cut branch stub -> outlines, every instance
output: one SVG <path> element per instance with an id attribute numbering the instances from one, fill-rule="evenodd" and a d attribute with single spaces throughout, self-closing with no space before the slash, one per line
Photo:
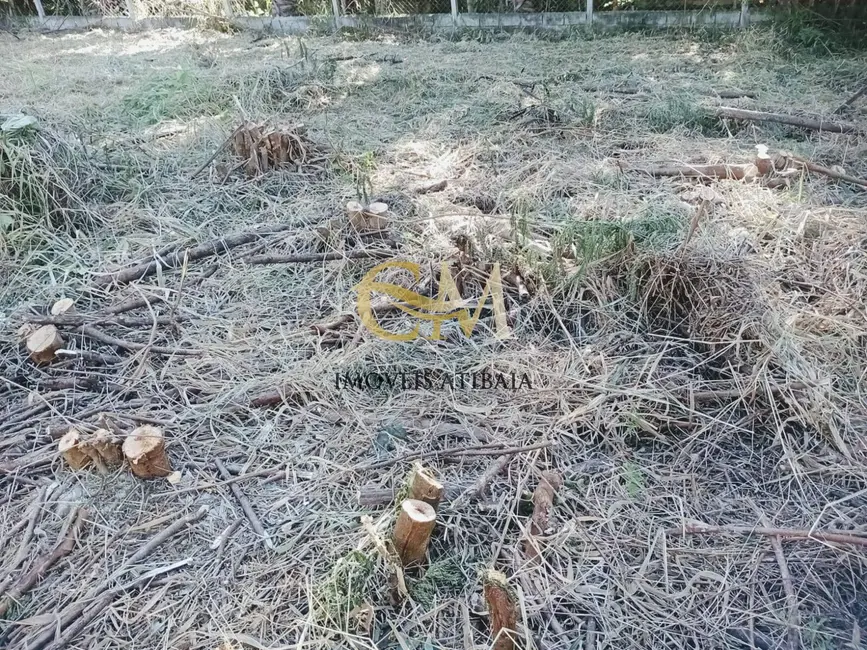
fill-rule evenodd
<path id="1" fill-rule="evenodd" d="M 483 579 L 485 599 L 487 603 L 491 621 L 491 632 L 494 639 L 492 650 L 514 650 L 517 621 L 517 609 L 514 596 L 505 574 L 494 570 L 488 570 Z"/>
<path id="2" fill-rule="evenodd" d="M 436 511 L 443 496 L 444 490 L 443 484 L 436 480 L 430 472 L 423 467 L 421 463 L 416 462 L 413 467 L 413 471 L 410 483 L 410 489 L 409 494 L 410 498 L 424 502 L 431 506 Z"/>
<path id="3" fill-rule="evenodd" d="M 539 547 L 540 541 L 534 537 L 546 534 L 550 523 L 550 515 L 556 493 L 562 485 L 562 478 L 559 473 L 552 471 L 544 471 L 542 475 L 539 484 L 533 494 L 532 502 L 534 507 L 529 527 L 528 536 L 525 540 L 524 547 L 525 553 L 532 561 L 539 557 Z"/>
<path id="4" fill-rule="evenodd" d="M 38 364 L 45 364 L 51 362 L 55 358 L 57 350 L 63 347 L 64 342 L 57 329 L 52 325 L 46 325 L 39 328 L 27 337 L 26 346 L 32 360 Z"/>
<path id="5" fill-rule="evenodd" d="M 414 499 L 407 499 L 401 505 L 400 512 L 394 530 L 394 546 L 404 566 L 418 565 L 424 562 L 429 541 L 436 522 L 436 512 L 432 506 L 422 501 Z"/>
<path id="6" fill-rule="evenodd" d="M 65 461 L 72 469 L 77 470 L 85 468 L 91 461 L 91 457 L 82 448 L 82 443 L 81 434 L 78 430 L 73 428 L 61 437 L 58 443 L 58 449 Z"/>
<path id="7" fill-rule="evenodd" d="M 137 476 L 144 479 L 168 476 L 172 471 L 170 462 L 165 450 L 165 440 L 161 430 L 153 426 L 145 425 L 137 428 L 125 439 L 122 449 L 124 455 L 129 462 L 132 472 Z"/>

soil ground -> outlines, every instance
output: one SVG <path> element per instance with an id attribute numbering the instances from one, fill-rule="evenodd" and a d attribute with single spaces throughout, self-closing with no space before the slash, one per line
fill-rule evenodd
<path id="1" fill-rule="evenodd" d="M 770 28 L 727 35 L 571 35 L 560 40 L 519 34 L 463 34 L 453 38 L 384 33 L 300 38 L 193 31 L 0 36 L 0 113 L 35 115 L 39 130 L 5 132 L 0 141 L 0 243 L 0 345 L 3 382 L 0 386 L 0 646 L 10 648 L 482 648 L 493 642 L 480 581 L 490 567 L 505 572 L 519 608 L 519 648 L 858 648 L 867 630 L 865 558 L 867 487 L 864 392 L 867 195 L 865 188 L 798 170 L 774 181 L 650 176 L 641 169 L 662 164 L 752 163 L 759 144 L 867 179 L 867 137 L 711 118 L 708 109 L 722 105 L 826 118 L 864 82 L 865 56 L 798 53 Z M 486 309 L 470 336 L 448 321 L 439 340 L 392 341 L 377 337 L 358 320 L 356 285 L 376 261 L 343 255 L 361 249 L 420 264 L 415 290 L 434 297 L 445 260 L 465 300 L 478 301 L 496 261 L 503 272 L 509 339 L 496 338 L 495 314 Z M 164 430 L 174 479 L 139 480 L 126 469 L 73 471 L 61 461 L 55 441 L 73 426 L 84 433 L 107 426 L 124 435 L 145 422 Z M 387 541 L 413 460 L 419 459 L 447 485 L 425 568 L 406 571 L 408 597 L 397 603 L 392 572 L 373 538 Z M 298 134 L 306 156 L 295 165 L 251 176 L 224 142 L 245 120 Z M 74 299 L 80 320 L 58 326 L 70 355 L 35 367 L 15 333 L 64 296 Z M 545 470 L 563 475 L 548 526 L 526 546 L 534 491 Z M 384 234 L 361 236 L 347 225 L 343 207 L 351 200 L 387 202 L 390 210 Z M 239 233 L 254 233 L 247 242 L 213 256 L 171 264 L 172 252 Z M 339 378 L 400 372 L 431 372 L 436 385 L 356 386 Z M 442 380 L 459 373 L 527 375 L 524 387 L 461 386 Z M 115 270 L 158 254 L 159 272 L 123 285 L 102 282 Z M 311 263 L 254 263 L 254 256 L 329 253 L 339 258 Z M 71 551 L 21 588 L 70 530 Z M 835 119 L 867 128 L 864 100 Z M 381 321 L 394 332 L 411 330 L 409 315 L 391 311 Z M 501 457 L 500 469 L 477 495 L 473 485 Z M 137 299 L 140 308 L 115 316 L 110 308 Z M 750 533 L 757 527 L 785 529 L 779 535 Z M 724 100 L 718 94 L 741 90 L 751 96 Z M 266 533 L 257 535 L 244 503 Z"/>

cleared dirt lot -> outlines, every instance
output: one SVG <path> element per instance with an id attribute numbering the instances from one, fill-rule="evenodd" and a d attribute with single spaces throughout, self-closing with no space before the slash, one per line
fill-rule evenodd
<path id="1" fill-rule="evenodd" d="M 479 575 L 492 566 L 507 574 L 520 609 L 519 648 L 857 647 L 865 629 L 865 311 L 867 200 L 864 188 L 794 168 L 739 180 L 648 175 L 653 165 L 753 164 L 757 144 L 867 179 L 867 135 L 818 133 L 786 125 L 716 119 L 711 109 L 728 106 L 827 118 L 863 81 L 866 57 L 798 54 L 769 29 L 713 38 L 632 34 L 547 40 L 525 35 L 467 34 L 455 39 L 400 36 L 287 38 L 169 30 L 152 32 L 0 36 L 0 113 L 35 115 L 39 128 L 5 132 L 0 140 L 1 277 L 0 580 L 5 599 L 0 646 L 12 648 L 474 648 L 492 643 Z M 349 255 L 362 249 L 419 263 L 416 292 L 436 295 L 441 261 L 446 260 L 465 300 L 478 299 L 495 261 L 503 270 L 511 339 L 497 340 L 489 311 L 469 338 L 454 321 L 443 325 L 441 341 L 379 339 L 358 323 L 355 286 L 376 262 Z M 387 541 L 411 462 L 419 457 L 447 485 L 425 570 L 406 573 L 408 597 L 395 605 L 394 582 L 370 532 Z M 58 456 L 56 440 L 70 429 L 113 428 L 120 437 L 144 422 L 162 428 L 176 480 L 139 481 L 127 469 L 72 471 Z M 306 155 L 298 164 L 251 177 L 224 141 L 246 120 L 298 134 Z M 531 388 L 349 387 L 337 375 L 402 372 L 527 374 Z M 57 324 L 70 355 L 35 367 L 15 332 L 63 297 L 75 299 L 77 318 Z M 543 561 L 529 561 L 525 551 L 534 490 L 547 469 L 563 476 L 548 528 L 532 539 Z M 346 224 L 345 203 L 376 199 L 391 208 L 384 234 L 360 236 Z M 156 255 L 157 272 L 118 286 L 110 273 Z M 185 249 L 242 232 L 250 240 L 195 260 Z M 20 588 L 71 529 L 72 550 L 25 589 Z M 294 264 L 256 262 L 256 255 L 322 254 L 341 258 Z M 833 119 L 867 129 L 864 102 Z M 403 314 L 387 313 L 382 322 L 401 333 L 413 326 Z M 473 485 L 502 456 L 501 469 L 478 496 Z M 257 535 L 243 499 L 266 534 Z M 757 525 L 784 534 L 748 534 Z"/>

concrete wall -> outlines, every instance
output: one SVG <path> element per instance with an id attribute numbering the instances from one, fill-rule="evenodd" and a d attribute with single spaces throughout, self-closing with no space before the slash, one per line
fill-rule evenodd
<path id="1" fill-rule="evenodd" d="M 456 28 L 477 29 L 555 29 L 588 24 L 585 12 L 546 12 L 542 13 L 489 13 L 459 14 L 454 20 L 451 14 L 426 14 L 386 17 L 347 15 L 338 17 L 337 26 L 349 28 L 364 26 L 403 28 L 417 27 L 444 30 Z M 618 12 L 596 12 L 593 16 L 593 27 L 651 27 L 655 28 L 692 27 L 732 28 L 740 26 L 741 13 L 731 11 L 622 11 Z M 146 18 L 135 20 L 125 17 L 117 17 L 47 16 L 43 19 L 33 18 L 23 21 L 31 28 L 43 31 L 58 31 L 94 28 L 116 29 L 128 31 L 169 27 L 188 28 L 202 23 L 198 18 Z M 312 25 L 334 27 L 334 18 L 324 17 L 235 17 L 226 21 L 239 28 L 250 30 L 270 30 L 278 33 L 297 34 L 307 32 Z M 750 22 L 759 22 L 765 17 L 760 13 L 750 13 Z"/>

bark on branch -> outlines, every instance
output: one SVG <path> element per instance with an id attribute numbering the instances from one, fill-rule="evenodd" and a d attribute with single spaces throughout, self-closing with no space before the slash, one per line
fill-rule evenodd
<path id="1" fill-rule="evenodd" d="M 861 129 L 852 124 L 794 116 L 783 114 L 757 111 L 728 107 L 719 107 L 714 110 L 714 114 L 719 118 L 724 118 L 757 122 L 771 122 L 794 126 L 811 130 L 838 133 L 862 133 Z"/>

